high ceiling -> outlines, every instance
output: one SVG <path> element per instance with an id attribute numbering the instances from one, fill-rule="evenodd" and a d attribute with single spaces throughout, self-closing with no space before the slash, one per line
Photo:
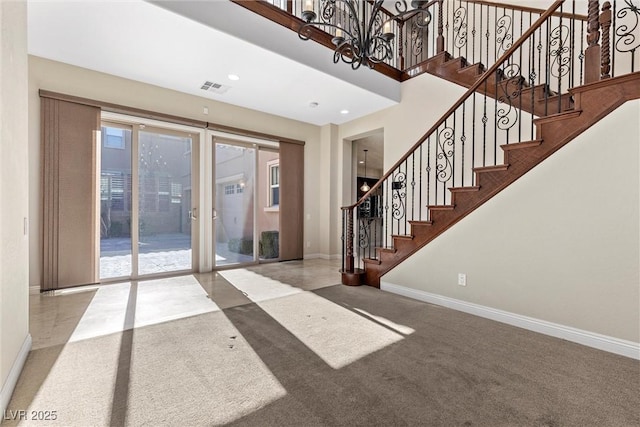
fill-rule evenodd
<path id="1" fill-rule="evenodd" d="M 400 83 L 363 67 L 355 72 L 344 64 L 332 64 L 332 51 L 312 41 L 301 41 L 295 33 L 228 1 L 165 1 L 154 3 L 139 0 L 117 1 L 40 1 L 30 0 L 28 4 L 28 49 L 30 54 L 142 82 L 318 125 L 330 123 L 340 124 L 396 104 L 400 96 Z M 216 93 L 200 89 L 206 81 L 227 86 L 226 93 Z M 236 82 L 228 79 L 229 73 L 241 77 Z M 310 103 L 318 103 L 317 108 L 310 107 Z M 348 110 L 349 114 L 341 114 L 341 110 Z"/>

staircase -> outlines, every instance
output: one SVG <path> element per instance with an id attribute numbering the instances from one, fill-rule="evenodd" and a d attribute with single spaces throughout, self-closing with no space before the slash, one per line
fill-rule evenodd
<path id="1" fill-rule="evenodd" d="M 409 221 L 410 227 L 407 235 L 393 235 L 391 246 L 379 248 L 379 256 L 375 258 L 364 258 L 365 268 L 359 272 L 364 283 L 376 287 L 380 287 L 380 277 L 473 211 L 602 118 L 627 101 L 640 98 L 640 71 L 609 80 L 585 85 L 569 91 L 576 101 L 573 109 L 557 114 L 548 115 L 535 120 L 537 138 L 530 141 L 501 145 L 504 155 L 504 162 L 498 165 L 474 168 L 475 185 L 449 188 L 451 194 L 450 205 L 429 205 L 429 220 L 421 221 Z M 352 274 L 346 273 L 344 284 L 355 284 Z M 617 87 L 614 92 L 612 86 Z"/>
<path id="2" fill-rule="evenodd" d="M 575 79 L 577 66 L 569 64 L 566 74 L 561 64 L 568 64 L 562 57 L 552 58 L 562 47 L 544 54 L 531 53 L 527 48 L 538 47 L 540 42 L 530 40 L 550 30 L 551 21 L 564 1 L 558 1 L 490 67 L 478 62 L 472 64 L 463 56 L 454 57 L 444 50 L 420 64 L 422 70 L 468 88 L 467 92 L 445 114 L 356 204 L 343 208 L 343 256 L 342 283 L 348 285 L 366 285 L 380 287 L 380 277 L 423 247 L 608 114 L 627 101 L 640 98 L 640 72 L 631 71 L 612 78 L 607 75 L 607 45 L 595 64 L 584 63 L 585 75 L 594 81 L 583 83 L 580 61 L 580 79 Z M 603 23 L 603 42 L 609 43 L 606 11 L 601 15 L 596 7 L 595 19 Z M 586 55 L 575 55 L 581 62 L 583 57 L 590 58 L 591 40 Z M 594 74 L 587 67 L 598 67 L 598 71 Z M 551 76 L 557 64 L 556 76 Z"/>
<path id="3" fill-rule="evenodd" d="M 558 0 L 547 10 L 475 0 L 433 0 L 424 5 L 433 18 L 427 28 L 419 24 L 420 14 L 408 19 L 392 19 L 394 38 L 398 43 L 392 55 L 374 66 L 375 70 L 400 82 L 427 72 L 469 89 L 354 205 L 342 207 L 342 283 L 348 285 L 367 285 L 379 287 L 382 276 L 491 198 L 626 101 L 640 98 L 640 55 L 635 55 L 639 44 L 640 0 L 599 4 L 599 0 L 588 0 L 588 16 L 576 14 L 576 1 Z M 291 0 L 287 2 L 275 0 L 249 2 L 231 0 L 299 33 L 304 30 L 304 39 L 311 39 L 333 49 L 332 37 L 336 36 L 334 21 L 343 2 Z M 311 4 L 325 22 L 317 28 L 306 24 L 302 14 Z M 371 13 L 374 2 L 357 3 Z"/>

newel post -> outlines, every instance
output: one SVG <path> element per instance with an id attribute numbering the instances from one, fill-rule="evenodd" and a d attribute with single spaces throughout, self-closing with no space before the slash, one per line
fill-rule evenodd
<path id="1" fill-rule="evenodd" d="M 353 214 L 354 208 L 350 207 L 348 208 L 343 208 L 343 263 L 344 261 L 343 270 L 345 272 L 353 273 L 355 270 L 353 250 L 353 231 L 354 227 L 353 220 Z"/>
<path id="2" fill-rule="evenodd" d="M 606 1 L 603 6 L 599 20 L 602 30 L 601 64 L 601 78 L 603 79 L 611 77 L 610 72 L 610 29 L 612 20 L 611 13 L 611 5 L 609 1 Z"/>
<path id="3" fill-rule="evenodd" d="M 438 35 L 436 41 L 436 53 L 440 53 L 444 51 L 444 43 L 443 28 L 444 30 L 443 21 L 443 0 L 438 0 Z"/>
<path id="4" fill-rule="evenodd" d="M 599 0 L 588 0 L 588 7 L 587 40 L 588 47 L 585 51 L 585 83 L 595 82 L 600 80 L 601 68 L 601 49 L 598 43 L 600 38 L 599 5 Z"/>

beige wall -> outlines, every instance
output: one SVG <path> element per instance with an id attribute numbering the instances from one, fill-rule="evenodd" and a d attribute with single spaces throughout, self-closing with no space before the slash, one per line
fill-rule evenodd
<path id="1" fill-rule="evenodd" d="M 40 233 L 35 232 L 41 227 L 40 187 L 39 174 L 40 169 L 39 148 L 40 144 L 39 105 L 38 90 L 42 89 L 180 116 L 305 141 L 305 194 L 304 209 L 305 215 L 312 215 L 304 224 L 305 255 L 321 253 L 319 236 L 327 233 L 323 225 L 318 225 L 316 212 L 320 210 L 320 201 L 316 196 L 319 191 L 318 176 L 327 175 L 329 171 L 322 171 L 318 160 L 321 156 L 320 127 L 223 103 L 117 77 L 37 57 L 29 56 L 29 169 L 31 177 L 29 192 L 30 225 L 34 231 L 31 235 L 29 245 L 31 258 L 30 269 L 30 283 L 38 286 L 40 281 Z M 202 114 L 204 106 L 209 108 L 209 115 Z"/>
<path id="2" fill-rule="evenodd" d="M 639 190 L 640 100 L 622 106 L 403 263 L 382 278 L 386 282 L 634 342 L 640 342 L 640 242 Z M 457 286 L 458 273 L 467 273 L 467 287 Z"/>
<path id="3" fill-rule="evenodd" d="M 27 134 L 27 58 L 26 3 L 0 1 L 0 198 L 2 205 L 0 212 L 0 387 L 2 387 L 2 410 L 4 410 L 12 387 L 7 380 L 12 369 L 12 381 L 18 380 L 15 374 L 19 373 L 20 362 L 17 358 L 23 345 L 28 337 L 28 241 L 24 229 L 24 219 L 28 217 L 28 182 L 29 178 L 27 170 L 28 155 Z"/>
<path id="4" fill-rule="evenodd" d="M 352 141 L 382 130 L 384 135 L 384 173 L 406 153 L 417 141 L 465 92 L 465 88 L 428 74 L 424 74 L 402 83 L 401 90 L 402 102 L 397 105 L 339 126 L 334 143 L 336 147 L 333 151 L 335 155 L 332 159 L 332 173 L 342 184 L 342 190 L 334 193 L 333 210 L 339 214 L 341 206 L 350 205 L 356 201 L 355 176 Z M 340 252 L 341 217 L 338 216 L 330 228 L 330 239 L 334 244 L 330 249 Z M 323 138 L 323 143 L 328 143 Z"/>

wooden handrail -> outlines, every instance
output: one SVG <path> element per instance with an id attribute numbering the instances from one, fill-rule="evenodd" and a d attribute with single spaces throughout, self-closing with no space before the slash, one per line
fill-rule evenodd
<path id="1" fill-rule="evenodd" d="M 408 150 L 405 155 L 392 166 L 357 202 L 349 206 L 342 207 L 341 210 L 350 210 L 361 204 L 380 187 L 385 180 L 391 176 L 393 172 L 435 132 L 449 117 L 452 114 L 491 76 L 495 73 L 502 64 L 544 23 L 557 9 L 566 0 L 556 0 L 549 9 L 542 14 L 538 19 L 483 75 L 483 77 L 478 79 L 453 106 L 449 108 L 439 120 Z"/>
<path id="2" fill-rule="evenodd" d="M 543 14 L 546 10 L 541 9 L 509 4 L 501 3 L 496 3 L 487 1 L 479 0 L 461 0 L 467 3 L 477 4 L 482 5 L 493 7 L 502 7 L 506 9 L 510 9 L 520 11 L 531 13 Z M 565 12 L 555 12 L 551 15 L 557 17 L 579 19 L 577 20 L 587 21 L 588 17 L 585 15 L 574 14 Z"/>

